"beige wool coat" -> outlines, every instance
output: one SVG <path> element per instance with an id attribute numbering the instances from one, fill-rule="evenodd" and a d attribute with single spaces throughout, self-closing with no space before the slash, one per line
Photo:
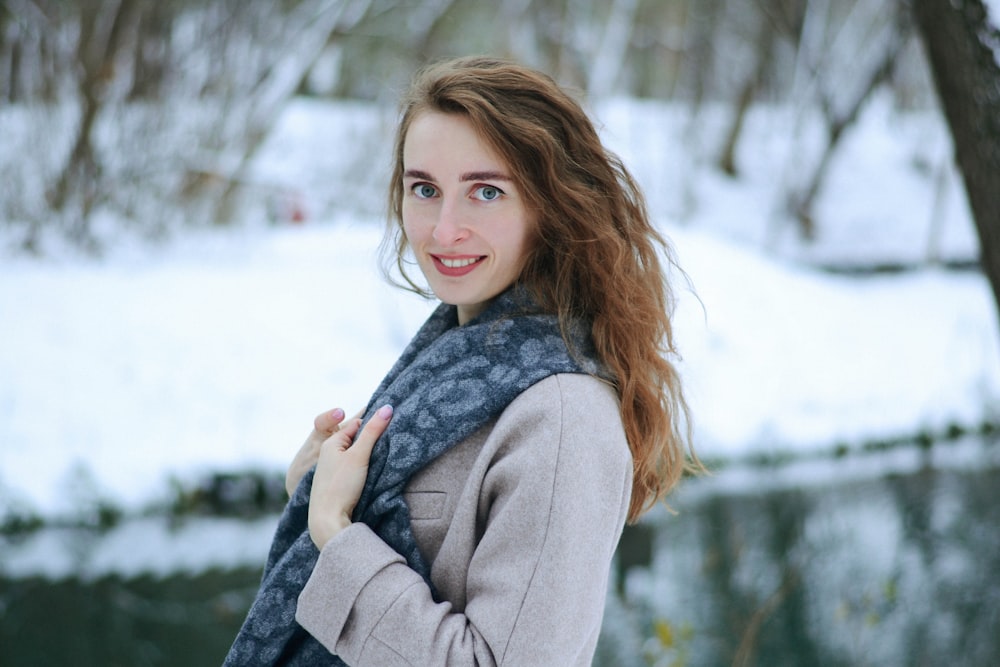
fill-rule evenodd
<path id="1" fill-rule="evenodd" d="M 602 619 L 611 560 L 627 516 L 632 482 L 632 462 L 619 415 L 618 399 L 612 388 L 591 376 L 559 373 L 542 380 L 518 396 L 496 420 L 428 465 L 410 481 L 405 491 L 417 544 L 432 566 L 431 579 L 442 602 L 435 602 L 425 581 L 364 524 L 354 523 L 326 543 L 298 602 L 296 620 L 321 643 L 353 667 L 433 667 L 451 665 L 578 666 L 591 665 Z"/>

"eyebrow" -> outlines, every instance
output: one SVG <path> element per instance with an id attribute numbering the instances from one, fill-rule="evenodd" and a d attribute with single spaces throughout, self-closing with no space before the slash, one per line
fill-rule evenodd
<path id="1" fill-rule="evenodd" d="M 420 170 L 414 169 L 406 169 L 403 174 L 404 178 L 413 178 L 415 179 L 432 181 L 434 180 L 432 176 L 428 173 Z"/>
<path id="2" fill-rule="evenodd" d="M 498 180 L 509 181 L 511 180 L 509 176 L 502 172 L 496 171 L 480 171 L 476 172 L 468 172 L 461 175 L 460 180 L 462 182 L 489 180 Z"/>
<path id="3" fill-rule="evenodd" d="M 511 179 L 507 174 L 497 171 L 475 171 L 461 174 L 460 178 L 460 182 L 465 182 L 487 180 L 495 180 L 510 181 Z M 413 178 L 422 180 L 435 181 L 435 179 L 427 172 L 417 169 L 408 169 L 403 173 L 404 178 Z"/>

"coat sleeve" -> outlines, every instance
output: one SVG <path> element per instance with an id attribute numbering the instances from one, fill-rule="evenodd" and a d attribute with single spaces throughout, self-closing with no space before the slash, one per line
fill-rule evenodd
<path id="1" fill-rule="evenodd" d="M 409 665 L 564 665 L 589 664 L 602 618 L 610 563 L 625 520 L 631 491 L 632 465 L 613 392 L 591 377 L 556 374 L 523 394 L 500 416 L 486 444 L 493 452 L 477 501 L 483 529 L 469 563 L 465 607 L 460 613 L 448 602 L 435 602 L 425 581 L 364 524 L 353 524 L 326 544 L 299 601 L 296 620 L 323 644 L 354 667 Z"/>

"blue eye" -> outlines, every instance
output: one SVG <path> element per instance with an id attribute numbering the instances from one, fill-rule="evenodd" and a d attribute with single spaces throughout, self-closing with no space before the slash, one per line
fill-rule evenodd
<path id="1" fill-rule="evenodd" d="M 494 186 L 485 185 L 477 188 L 474 192 L 475 197 L 483 201 L 493 201 L 498 199 L 504 194 L 502 190 Z"/>
<path id="2" fill-rule="evenodd" d="M 435 187 L 426 183 L 418 183 L 412 186 L 412 191 L 418 198 L 427 199 L 436 196 L 437 192 Z"/>

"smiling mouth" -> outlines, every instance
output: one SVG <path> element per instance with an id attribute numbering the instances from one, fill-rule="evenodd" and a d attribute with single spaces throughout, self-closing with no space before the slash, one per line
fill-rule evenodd
<path id="1" fill-rule="evenodd" d="M 481 257 L 471 258 L 452 259 L 451 258 L 439 258 L 442 264 L 449 268 L 462 268 L 470 265 L 476 262 L 480 261 Z"/>
<path id="2" fill-rule="evenodd" d="M 459 276 L 467 274 L 475 268 L 487 256 L 446 257 L 431 255 L 439 272 L 448 276 Z"/>

